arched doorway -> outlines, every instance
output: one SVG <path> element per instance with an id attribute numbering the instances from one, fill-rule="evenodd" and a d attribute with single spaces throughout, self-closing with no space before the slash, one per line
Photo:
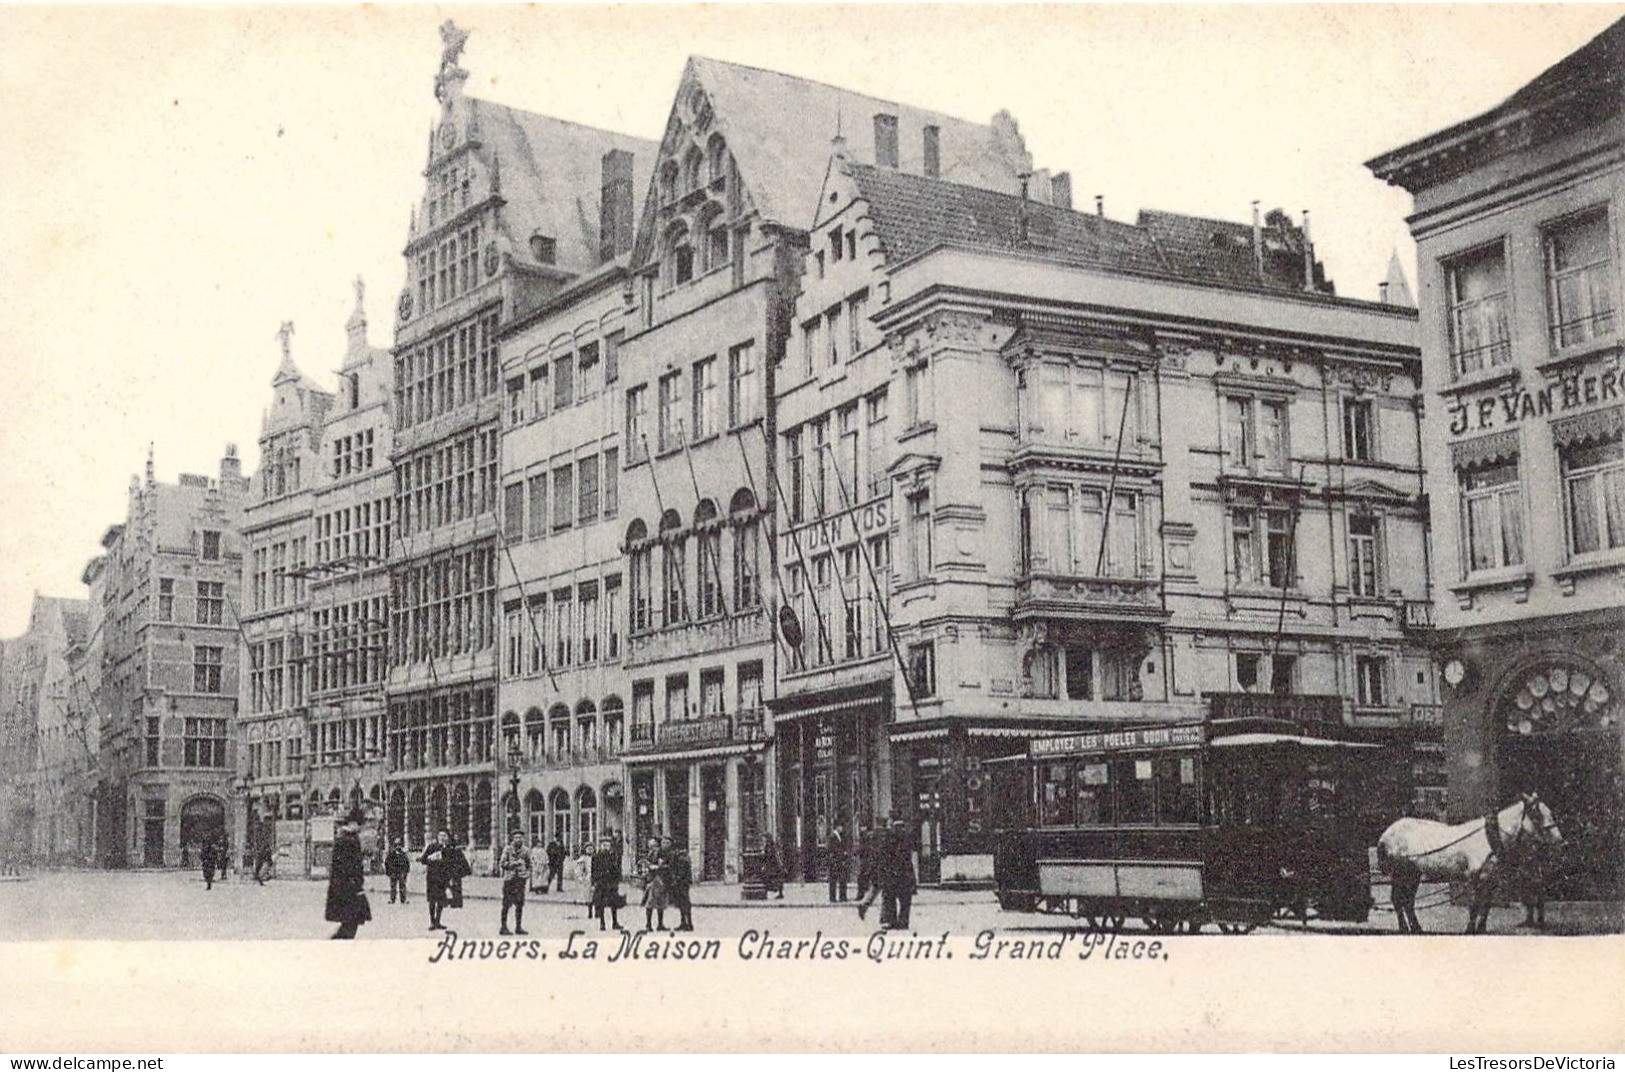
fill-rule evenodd
<path id="1" fill-rule="evenodd" d="M 588 852 L 597 839 L 598 827 L 598 816 L 596 795 L 590 787 L 582 786 L 577 793 L 577 808 L 579 819 L 579 838 L 584 852 Z"/>
<path id="2" fill-rule="evenodd" d="M 1622 782 L 1620 751 L 1621 704 L 1614 686 L 1598 667 L 1576 658 L 1551 655 L 1514 672 L 1494 711 L 1500 733 L 1499 768 L 1500 805 L 1517 793 L 1534 791 L 1548 803 L 1567 843 L 1562 858 L 1548 880 L 1548 896 L 1560 899 L 1618 899 L 1622 886 L 1621 862 L 1625 852 L 1625 786 Z"/>
<path id="3" fill-rule="evenodd" d="M 188 857 L 194 860 L 198 858 L 198 847 L 206 843 L 221 845 L 226 839 L 225 808 L 223 802 L 213 796 L 198 796 L 183 802 L 180 813 L 180 839 L 182 845 L 192 847 Z"/>
<path id="4" fill-rule="evenodd" d="M 408 847 L 414 850 L 421 850 L 425 844 L 425 835 L 424 831 L 426 823 L 425 794 L 422 785 L 412 787 L 408 800 L 406 834 Z"/>
<path id="5" fill-rule="evenodd" d="M 387 809 L 387 825 L 388 837 L 392 843 L 397 840 L 404 841 L 405 835 L 406 819 L 405 796 L 400 788 L 396 787 L 390 791 Z"/>

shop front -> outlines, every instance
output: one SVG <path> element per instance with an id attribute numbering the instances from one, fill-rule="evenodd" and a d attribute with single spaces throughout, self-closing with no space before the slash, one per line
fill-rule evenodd
<path id="1" fill-rule="evenodd" d="M 850 846 L 858 833 L 888 820 L 893 810 L 889 749 L 886 732 L 891 715 L 891 681 L 887 678 L 863 684 L 780 696 L 773 702 L 779 793 L 779 840 L 787 874 L 809 882 L 827 878 L 826 849 L 832 830 L 839 824 Z"/>
<path id="2" fill-rule="evenodd" d="M 1622 638 L 1625 634 L 1625 616 L 1616 612 L 1559 623 L 1542 623 L 1541 629 L 1452 636 L 1440 650 L 1448 689 L 1445 709 L 1452 818 L 1469 819 L 1526 792 L 1537 792 L 1550 808 L 1566 843 L 1557 858 L 1546 866 L 1547 894 L 1554 899 L 1617 900 L 1625 896 L 1625 739 L 1621 732 Z"/>
<path id="3" fill-rule="evenodd" d="M 765 822 L 766 745 L 759 722 L 726 715 L 715 718 L 671 721 L 652 727 L 651 739 L 637 742 L 624 758 L 631 798 L 630 835 L 623 866 L 637 868 L 646 857 L 652 838 L 669 838 L 687 849 L 696 881 L 739 882 L 744 874 L 744 855 L 760 851 Z"/>

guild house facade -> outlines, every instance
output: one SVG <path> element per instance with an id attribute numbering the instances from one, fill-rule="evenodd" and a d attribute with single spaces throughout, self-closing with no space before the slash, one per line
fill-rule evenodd
<path id="1" fill-rule="evenodd" d="M 441 115 L 429 133 L 424 196 L 413 212 L 405 253 L 407 284 L 398 301 L 392 401 L 395 539 L 389 551 L 390 611 L 387 736 L 388 791 L 405 802 L 393 831 L 415 849 L 442 828 L 467 847 L 475 867 L 491 866 L 500 760 L 497 728 L 498 562 L 502 555 L 499 470 L 504 397 L 498 331 L 505 314 L 599 263 L 598 214 L 581 208 L 599 202 L 604 154 L 618 148 L 636 154 L 642 142 L 477 99 L 463 93 L 468 73 L 457 65 L 467 34 L 448 22 L 441 30 L 445 48 L 434 88 Z"/>
<path id="2" fill-rule="evenodd" d="M 1452 814 L 1463 820 L 1505 803 L 1520 791 L 1537 790 L 1553 808 L 1569 846 L 1555 878 L 1560 896 L 1621 897 L 1625 792 L 1622 764 L 1621 691 L 1625 686 L 1625 476 L 1620 253 L 1625 214 L 1625 23 L 1623 19 L 1488 112 L 1385 154 L 1367 164 L 1378 177 L 1411 191 L 1416 201 L 1410 225 L 1418 245 L 1422 348 L 1428 416 L 1425 439 L 1437 600 L 1437 661 L 1442 668 Z"/>
<path id="3" fill-rule="evenodd" d="M 781 804 L 781 825 L 799 807 L 803 850 L 846 802 L 816 786 L 824 770 L 841 771 L 915 829 L 923 881 L 976 881 L 991 874 L 992 798 L 985 763 L 1046 732 L 1261 714 L 1312 723 L 1394 748 L 1396 775 L 1377 810 L 1429 809 L 1438 792 L 1437 696 L 1423 638 L 1428 594 L 1419 444 L 1414 309 L 1335 298 L 1303 230 L 1277 211 L 1248 225 L 1147 211 L 1132 224 L 1071 210 L 1067 178 L 1032 175 L 1025 196 L 902 169 L 852 160 L 836 145 L 809 249 L 824 252 L 824 286 L 809 281 L 802 334 L 829 413 L 804 425 L 802 444 L 785 417 L 784 467 L 804 501 L 845 495 L 838 523 L 800 531 L 799 548 L 782 541 L 788 598 L 808 622 L 783 678 L 788 693 L 802 666 L 871 660 L 883 690 L 879 727 L 843 735 L 832 716 L 797 754 L 779 725 L 780 766 L 811 768 L 813 789 Z M 863 291 L 867 327 L 831 348 L 815 305 Z"/>
<path id="4" fill-rule="evenodd" d="M 231 831 L 227 811 L 234 776 L 240 640 L 241 516 L 249 488 L 234 447 L 228 446 L 216 477 L 182 473 L 174 485 L 158 482 L 150 455 L 144 479 L 131 478 L 127 519 L 107 530 L 96 576 L 104 606 L 102 680 L 96 707 L 100 723 L 99 857 L 106 866 L 172 867 L 197 861 L 196 850 L 204 841 L 226 842 Z"/>

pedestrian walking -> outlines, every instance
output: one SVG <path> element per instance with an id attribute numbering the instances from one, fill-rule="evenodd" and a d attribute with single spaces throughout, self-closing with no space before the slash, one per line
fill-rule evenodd
<path id="1" fill-rule="evenodd" d="M 659 838 L 651 838 L 642 864 L 644 892 L 641 903 L 645 910 L 645 930 L 650 930 L 652 921 L 658 923 L 658 930 L 665 930 L 664 913 L 669 901 L 669 893 L 666 880 L 666 861 Z"/>
<path id="2" fill-rule="evenodd" d="M 329 873 L 325 918 L 340 925 L 331 937 L 335 940 L 354 939 L 360 926 L 371 920 L 370 905 L 365 894 L 365 869 L 359 833 L 365 817 L 359 810 L 353 810 L 341 821 L 334 841 Z"/>
<path id="3" fill-rule="evenodd" d="M 411 866 L 410 857 L 404 850 L 401 838 L 394 838 L 385 859 L 385 872 L 390 884 L 390 904 L 396 903 L 397 893 L 401 904 L 407 903 L 407 881 Z"/>
<path id="4" fill-rule="evenodd" d="M 201 867 L 207 890 L 211 890 L 216 876 L 217 856 L 218 851 L 214 842 L 206 840 L 201 844 L 199 854 Z"/>
<path id="5" fill-rule="evenodd" d="M 454 884 L 460 885 L 461 877 L 469 871 L 466 857 L 453 845 L 448 831 L 441 830 L 419 859 L 426 866 L 426 898 L 429 906 L 430 930 L 445 929 L 441 921 L 444 909 L 450 905 Z"/>
<path id="6" fill-rule="evenodd" d="M 668 838 L 665 843 L 666 880 L 671 905 L 679 910 L 680 917 L 677 931 L 693 931 L 692 916 L 691 887 L 693 882 L 692 865 L 685 843 Z"/>
<path id="7" fill-rule="evenodd" d="M 880 896 L 880 888 L 877 880 L 878 848 L 884 836 L 884 832 L 871 829 L 861 832 L 857 844 L 858 863 L 857 886 L 857 909 L 860 920 L 864 919 L 868 910 Z"/>
<path id="8" fill-rule="evenodd" d="M 547 893 L 556 879 L 558 892 L 563 892 L 564 866 L 567 854 L 566 848 L 556 833 L 547 845 L 545 850 L 547 869 L 541 892 Z M 587 855 L 584 847 L 583 856 Z"/>
<path id="9" fill-rule="evenodd" d="M 878 875 L 884 899 L 881 923 L 891 929 L 909 929 L 912 898 L 917 889 L 917 878 L 913 861 L 912 847 L 904 821 L 899 818 L 893 820 L 889 834 L 883 844 Z"/>
<path id="10" fill-rule="evenodd" d="M 253 877 L 257 884 L 264 885 L 266 876 L 274 868 L 274 859 L 271 846 L 262 839 L 254 851 L 253 872 Z"/>
<path id="11" fill-rule="evenodd" d="M 523 917 L 526 895 L 532 870 L 532 859 L 529 847 L 525 845 L 522 833 L 516 830 L 512 833 L 509 845 L 503 850 L 499 865 L 503 881 L 500 935 L 514 934 L 523 935 L 528 934 L 523 928 Z M 508 916 L 510 908 L 514 911 L 514 929 L 511 933 L 508 926 Z"/>
<path id="12" fill-rule="evenodd" d="M 776 841 L 771 835 L 765 838 L 763 852 L 763 882 L 766 892 L 775 893 L 778 899 L 783 899 L 785 868 L 783 859 Z"/>
<path id="13" fill-rule="evenodd" d="M 599 850 L 592 856 L 590 866 L 590 879 L 592 890 L 591 906 L 600 924 L 600 930 L 605 930 L 604 911 L 608 909 L 613 927 L 618 931 L 623 929 L 618 918 L 619 908 L 624 906 L 625 900 L 619 890 L 622 874 L 620 856 L 610 838 L 603 838 L 600 843 Z"/>
<path id="14" fill-rule="evenodd" d="M 837 822 L 832 828 L 825 849 L 825 857 L 828 874 L 828 898 L 830 903 L 843 902 L 848 901 L 848 890 L 850 859 L 850 847 L 841 825 Z"/>

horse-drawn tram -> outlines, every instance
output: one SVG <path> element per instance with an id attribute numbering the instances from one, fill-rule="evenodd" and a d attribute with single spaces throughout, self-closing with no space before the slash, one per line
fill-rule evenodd
<path id="1" fill-rule="evenodd" d="M 998 825 L 994 872 L 1000 904 L 1005 910 L 1059 912 L 1086 919 L 1096 929 L 1117 929 L 1126 918 L 1139 918 L 1154 932 L 1194 931 L 1211 922 L 1227 933 L 1242 933 L 1278 915 L 1363 922 L 1372 908 L 1366 842 L 1355 809 L 1363 773 L 1377 760 L 1380 749 L 1314 735 L 1299 723 L 1251 717 L 1033 739 L 1026 754 L 992 762 Z"/>

